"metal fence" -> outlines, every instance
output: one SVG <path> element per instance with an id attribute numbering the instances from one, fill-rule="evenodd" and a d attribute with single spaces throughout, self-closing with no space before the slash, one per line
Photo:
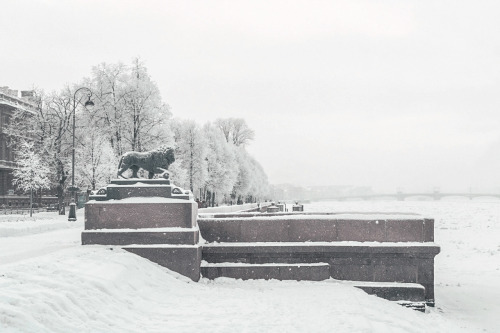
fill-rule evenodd
<path id="1" fill-rule="evenodd" d="M 0 214 L 3 215 L 15 214 L 22 215 L 29 215 L 30 213 L 30 209 L 25 207 L 24 208 L 11 206 L 7 206 L 3 207 L 0 207 Z M 33 214 L 41 212 L 58 212 L 58 210 L 57 209 L 53 209 L 49 207 L 43 207 L 41 208 L 33 208 Z"/>

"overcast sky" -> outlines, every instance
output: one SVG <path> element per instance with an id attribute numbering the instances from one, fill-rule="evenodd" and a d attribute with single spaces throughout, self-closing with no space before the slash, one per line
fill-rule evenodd
<path id="1" fill-rule="evenodd" d="M 500 1 L 351 1 L 148 1 L 2 0 L 0 7 L 0 84 L 23 90 L 36 86 L 51 91 L 90 75 L 91 67 L 101 63 L 129 62 L 135 57 L 141 57 L 175 117 L 195 119 L 201 124 L 219 117 L 243 117 L 256 133 L 255 141 L 247 148 L 265 168 L 271 183 L 292 183 L 300 185 L 366 185 L 378 190 L 456 190 L 500 188 Z"/>

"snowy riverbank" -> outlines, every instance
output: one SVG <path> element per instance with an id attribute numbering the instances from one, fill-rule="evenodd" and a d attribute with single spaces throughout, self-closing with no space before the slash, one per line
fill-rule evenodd
<path id="1" fill-rule="evenodd" d="M 396 211 L 421 213 L 436 218 L 435 240 L 442 248 L 436 259 L 436 307 L 425 314 L 410 310 L 367 294 L 335 280 L 317 282 L 241 281 L 226 279 L 194 283 L 153 263 L 114 247 L 104 246 L 80 246 L 80 234 L 83 228 L 83 211 L 79 211 L 79 222 L 71 223 L 53 213 L 37 213 L 33 219 L 13 216 L 0 216 L 0 332 L 189 332 L 201 330 L 205 332 L 446 332 L 494 332 L 500 325 L 497 315 L 500 311 L 500 289 L 496 284 L 500 276 L 500 202 L 465 201 L 461 202 L 412 202 L 368 201 L 364 202 L 329 202 L 306 204 L 306 211 Z"/>

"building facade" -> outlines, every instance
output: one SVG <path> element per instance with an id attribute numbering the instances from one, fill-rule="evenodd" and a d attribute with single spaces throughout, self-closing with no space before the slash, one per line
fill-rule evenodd
<path id="1" fill-rule="evenodd" d="M 29 112 L 34 112 L 35 104 L 30 101 L 29 97 L 21 97 L 24 96 L 32 96 L 32 92 L 11 90 L 7 87 L 0 87 L 0 206 L 25 206 L 27 197 L 24 193 L 19 193 L 12 184 L 12 172 L 16 166 L 13 148 L 10 144 L 10 139 L 5 130 L 10 123 L 10 119 L 16 110 L 21 110 Z"/>

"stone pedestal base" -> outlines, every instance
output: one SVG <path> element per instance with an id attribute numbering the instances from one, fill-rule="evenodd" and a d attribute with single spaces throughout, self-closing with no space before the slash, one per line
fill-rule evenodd
<path id="1" fill-rule="evenodd" d="M 152 198 L 132 198 L 120 200 L 98 201 L 91 201 L 86 204 L 85 213 L 85 230 L 102 229 L 129 229 L 152 228 L 164 228 L 171 227 L 192 228 L 196 226 L 197 209 L 197 205 L 194 201 L 178 199 L 150 197 Z"/>
<path id="2" fill-rule="evenodd" d="M 192 194 L 171 184 L 169 180 L 159 179 L 146 180 L 142 179 L 129 179 L 127 180 L 113 180 L 111 184 L 92 196 L 85 209 L 85 229 L 82 233 L 82 244 L 121 245 L 128 251 L 141 256 L 188 277 L 194 281 L 198 281 L 200 277 L 201 249 L 199 243 L 199 230 L 197 226 L 197 203 L 192 200 Z"/>

